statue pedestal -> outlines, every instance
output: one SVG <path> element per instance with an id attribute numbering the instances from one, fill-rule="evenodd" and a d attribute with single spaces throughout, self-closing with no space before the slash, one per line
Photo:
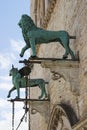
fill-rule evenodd
<path id="1" fill-rule="evenodd" d="M 79 96 L 79 61 L 65 60 L 57 60 L 53 61 L 49 60 L 45 60 L 41 62 L 41 66 L 45 68 L 49 68 L 52 74 L 52 79 L 55 80 L 59 80 L 61 77 L 66 81 L 70 82 L 71 90 L 75 93 L 73 94 L 78 94 Z"/>

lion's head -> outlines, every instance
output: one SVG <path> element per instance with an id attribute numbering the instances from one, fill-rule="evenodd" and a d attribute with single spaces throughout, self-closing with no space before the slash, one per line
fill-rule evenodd
<path id="1" fill-rule="evenodd" d="M 30 30 L 36 28 L 36 26 L 30 16 L 29 16 L 25 14 L 24 13 L 21 17 L 21 18 L 18 24 L 23 31 L 25 32 Z"/>

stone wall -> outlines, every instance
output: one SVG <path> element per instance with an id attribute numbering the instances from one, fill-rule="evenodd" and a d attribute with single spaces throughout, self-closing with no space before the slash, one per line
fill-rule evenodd
<path id="1" fill-rule="evenodd" d="M 75 74 L 76 81 L 75 82 L 76 88 L 75 90 L 75 87 L 73 91 L 71 83 L 69 80 L 65 80 L 62 76 L 61 78 L 57 80 L 53 80 L 52 78 L 52 74 L 48 68 L 42 68 L 40 65 L 36 64 L 35 64 L 32 72 L 31 75 L 32 78 L 37 78 L 39 77 L 44 79 L 49 82 L 49 85 L 47 86 L 47 90 L 50 96 L 50 112 L 51 112 L 54 105 L 54 104 L 63 103 L 67 104 L 71 106 L 75 112 L 79 120 L 83 118 L 87 115 L 87 100 L 86 102 L 87 96 L 87 53 L 86 55 L 87 47 L 87 0 L 56 0 L 56 4 L 54 9 L 52 13 L 51 12 L 51 17 L 49 23 L 47 23 L 47 29 L 50 30 L 64 30 L 68 31 L 70 35 L 75 36 L 76 36 L 76 39 L 72 40 L 70 40 L 70 46 L 74 52 L 77 57 L 79 51 L 79 57 L 80 61 L 78 70 L 75 69 L 73 72 L 73 69 L 71 75 L 73 78 Z M 40 46 L 37 53 L 37 56 L 40 57 L 62 58 L 63 54 L 64 54 L 64 50 L 61 45 L 57 42 L 58 43 L 53 43 L 41 45 Z M 41 126 L 41 128 L 40 129 L 40 125 L 37 129 L 45 130 L 47 126 L 47 124 L 44 120 L 43 117 L 38 115 L 36 119 L 35 117 L 34 120 L 36 123 L 36 125 L 38 121 Z M 37 92 L 36 98 L 39 93 L 39 90 L 33 91 L 31 89 L 31 94 L 32 98 Z M 34 20 L 34 14 L 32 13 L 31 15 Z M 32 7 L 31 12 L 33 12 L 33 8 Z M 34 0 L 30 2 L 33 3 Z M 72 81 L 73 83 L 73 79 L 72 77 Z M 34 126 L 33 129 L 34 130 Z"/>

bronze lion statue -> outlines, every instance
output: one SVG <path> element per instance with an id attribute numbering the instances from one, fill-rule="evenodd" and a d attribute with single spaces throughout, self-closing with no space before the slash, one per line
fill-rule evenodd
<path id="1" fill-rule="evenodd" d="M 65 54 L 63 55 L 63 59 L 65 59 L 69 56 L 67 55 L 70 54 L 72 59 L 74 60 L 75 58 L 73 51 L 71 50 L 69 46 L 69 42 L 70 38 L 73 39 L 75 39 L 75 36 L 69 36 L 68 32 L 64 31 L 65 30 L 55 31 L 51 31 L 45 30 L 36 26 L 31 18 L 30 16 L 29 18 L 29 16 L 25 14 L 26 15 L 22 15 L 20 20 L 18 24 L 22 30 L 22 32 L 24 39 L 26 43 L 26 44 L 22 49 L 20 55 L 22 58 L 25 52 L 28 48 L 31 48 L 32 52 L 32 56 L 30 57 L 35 58 L 36 56 L 36 45 L 39 44 L 47 44 L 51 42 L 59 42 L 65 49 Z"/>

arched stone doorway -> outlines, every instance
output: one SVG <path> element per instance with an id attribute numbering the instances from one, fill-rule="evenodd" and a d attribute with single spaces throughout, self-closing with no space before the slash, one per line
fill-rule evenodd
<path id="1" fill-rule="evenodd" d="M 55 105 L 51 114 L 50 121 L 48 126 L 48 130 L 72 130 L 72 127 L 78 120 L 76 116 L 76 115 L 73 110 L 69 105 L 63 104 L 59 104 Z"/>

